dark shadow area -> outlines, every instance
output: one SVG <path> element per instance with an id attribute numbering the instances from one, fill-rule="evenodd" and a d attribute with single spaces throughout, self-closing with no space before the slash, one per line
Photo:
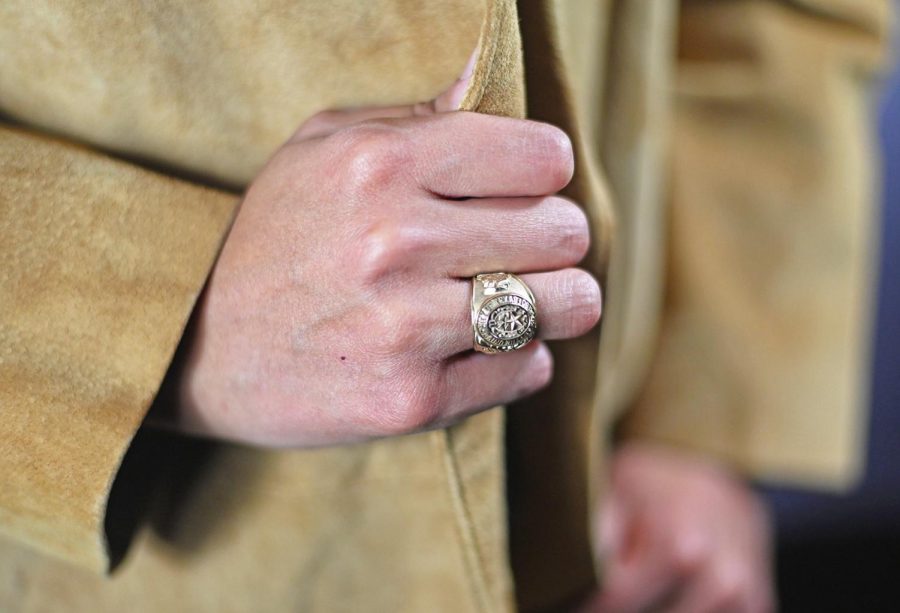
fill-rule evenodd
<path id="1" fill-rule="evenodd" d="M 232 520 L 244 497 L 252 495 L 264 458 L 264 451 L 202 439 L 187 437 L 144 426 L 139 431 L 128 451 L 111 490 L 105 520 L 105 527 L 112 571 L 123 561 L 136 534 L 142 527 L 147 526 L 162 540 L 180 555 L 193 556 L 210 543 L 218 531 Z"/>
<path id="2" fill-rule="evenodd" d="M 779 554 L 780 569 L 778 575 L 781 610 L 786 613 L 892 613 L 900 610 L 900 536 L 875 535 L 867 537 L 828 539 L 823 538 L 803 544 L 795 544 L 781 548 Z"/>
<path id="3" fill-rule="evenodd" d="M 128 449 L 113 483 L 109 494 L 104 522 L 108 552 L 110 557 L 110 571 L 114 571 L 123 560 L 139 528 L 149 517 L 153 504 L 178 464 L 185 443 L 170 434 L 143 427 L 137 433 Z"/>

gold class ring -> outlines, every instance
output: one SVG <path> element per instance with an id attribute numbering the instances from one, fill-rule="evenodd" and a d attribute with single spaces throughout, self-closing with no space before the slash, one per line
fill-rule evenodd
<path id="1" fill-rule="evenodd" d="M 522 348 L 535 337 L 537 330 L 537 315 L 534 295 L 525 283 L 514 274 L 499 272 L 476 275 L 473 279 L 471 311 L 475 350 L 489 354 L 512 351 Z"/>

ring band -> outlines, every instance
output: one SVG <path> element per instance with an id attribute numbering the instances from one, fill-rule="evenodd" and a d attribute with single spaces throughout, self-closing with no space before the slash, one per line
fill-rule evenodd
<path id="1" fill-rule="evenodd" d="M 474 338 L 474 350 L 490 354 L 517 350 L 525 346 L 535 337 L 537 330 L 537 315 L 534 295 L 525 283 L 514 274 L 499 272 L 476 275 L 473 279 L 471 314 Z"/>

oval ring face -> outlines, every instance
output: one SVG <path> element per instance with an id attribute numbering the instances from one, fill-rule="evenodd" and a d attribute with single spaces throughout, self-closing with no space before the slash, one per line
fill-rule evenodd
<path id="1" fill-rule="evenodd" d="M 516 294 L 509 293 L 491 297 L 482 304 L 476 320 L 476 328 L 483 344 L 497 351 L 512 351 L 522 347 L 534 338 L 537 328 L 534 305 L 526 299 Z"/>

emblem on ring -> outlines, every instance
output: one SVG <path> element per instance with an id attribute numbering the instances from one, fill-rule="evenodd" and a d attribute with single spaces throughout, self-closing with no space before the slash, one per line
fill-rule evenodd
<path id="1" fill-rule="evenodd" d="M 475 340 L 475 349 L 487 353 L 507 352 L 521 348 L 535 337 L 537 330 L 536 310 L 533 296 L 529 288 L 519 278 L 507 273 L 492 273 L 476 276 L 473 281 L 473 311 L 472 315 Z"/>

